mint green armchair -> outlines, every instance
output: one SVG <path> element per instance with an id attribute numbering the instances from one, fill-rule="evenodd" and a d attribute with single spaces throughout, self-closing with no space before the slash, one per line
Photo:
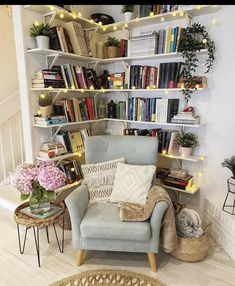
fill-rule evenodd
<path id="1" fill-rule="evenodd" d="M 77 266 L 80 266 L 84 257 L 84 250 L 91 250 L 119 251 L 128 252 L 142 252 L 147 253 L 152 271 L 157 272 L 157 267 L 155 257 L 159 249 L 159 238 L 162 219 L 167 208 L 167 203 L 162 201 L 157 203 L 150 219 L 143 222 L 122 222 L 119 217 L 119 210 L 116 203 L 95 204 L 88 206 L 89 198 L 88 188 L 84 185 L 81 185 L 68 196 L 65 201 L 69 211 L 72 227 L 72 241 L 74 249 L 78 249 L 77 258 Z M 157 137 L 105 135 L 101 136 L 92 136 L 88 138 L 85 144 L 85 155 L 86 163 L 96 163 L 110 160 L 125 156 L 127 163 L 142 165 L 156 164 L 158 145 Z"/>

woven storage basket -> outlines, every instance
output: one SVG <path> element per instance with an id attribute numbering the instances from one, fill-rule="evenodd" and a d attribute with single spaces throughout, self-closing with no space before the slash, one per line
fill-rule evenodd
<path id="1" fill-rule="evenodd" d="M 172 253 L 171 251 L 171 255 L 180 260 L 188 262 L 195 262 L 203 260 L 206 256 L 209 248 L 210 247 L 209 238 L 207 231 L 210 225 L 209 225 L 205 228 L 204 233 L 201 237 L 197 238 L 183 238 L 178 236 L 178 246 Z"/>
<path id="2" fill-rule="evenodd" d="M 69 212 L 67 207 L 65 204 L 64 219 L 64 229 L 66 230 L 70 230 L 72 229 L 71 224 L 71 222 Z M 63 218 L 61 215 L 58 220 L 58 223 L 62 229 L 63 226 Z"/>

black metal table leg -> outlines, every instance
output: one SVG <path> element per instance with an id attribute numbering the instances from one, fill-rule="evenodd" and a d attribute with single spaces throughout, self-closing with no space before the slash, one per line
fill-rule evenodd
<path id="1" fill-rule="evenodd" d="M 39 237 L 39 228 L 40 227 L 36 226 L 37 231 L 35 231 L 35 227 L 33 225 L 33 228 L 34 236 L 36 249 L 38 261 L 39 268 L 40 266 L 40 252 Z"/>
<path id="2" fill-rule="evenodd" d="M 60 252 L 63 253 L 64 249 L 64 216 L 63 214 L 62 225 L 62 237 L 61 246 L 60 244 L 57 233 L 55 225 L 55 223 L 53 223 L 53 226 L 57 242 L 58 246 Z"/>
<path id="3" fill-rule="evenodd" d="M 48 226 L 45 226 L 47 236 L 47 240 L 49 244 L 50 242 L 49 237 L 49 233 Z"/>
<path id="4" fill-rule="evenodd" d="M 19 225 L 17 222 L 17 226 L 18 240 L 20 253 L 23 254 L 24 252 L 26 242 L 27 232 L 29 227 L 26 227 L 24 238 L 23 245 L 23 247 L 21 247 L 21 241 L 20 234 Z"/>

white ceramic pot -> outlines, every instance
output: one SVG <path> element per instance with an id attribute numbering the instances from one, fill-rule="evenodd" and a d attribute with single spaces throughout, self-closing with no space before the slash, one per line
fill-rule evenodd
<path id="1" fill-rule="evenodd" d="M 192 155 L 193 148 L 191 147 L 182 147 L 181 145 L 179 152 L 181 153 L 182 157 L 188 157 Z"/>
<path id="2" fill-rule="evenodd" d="M 50 105 L 48 106 L 40 106 L 40 109 L 42 116 L 50 116 L 52 113 L 53 108 L 52 107 L 54 106 Z"/>
<path id="3" fill-rule="evenodd" d="M 47 36 L 37 36 L 36 38 L 37 48 L 45 49 L 49 49 L 49 37 Z"/>
<path id="4" fill-rule="evenodd" d="M 133 13 L 131 12 L 126 12 L 124 13 L 125 21 L 129 21 L 133 19 L 132 18 Z"/>

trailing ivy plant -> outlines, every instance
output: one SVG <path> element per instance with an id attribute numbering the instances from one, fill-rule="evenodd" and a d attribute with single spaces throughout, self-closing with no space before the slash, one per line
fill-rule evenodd
<path id="1" fill-rule="evenodd" d="M 199 61 L 197 55 L 197 51 L 203 49 L 207 49 L 207 58 L 205 62 L 206 71 L 203 73 L 208 73 L 212 67 L 214 59 L 214 55 L 215 47 L 214 41 L 211 40 L 207 31 L 205 27 L 199 23 L 195 23 L 191 26 L 186 28 L 185 31 L 185 36 L 183 40 L 180 44 L 178 50 L 182 55 L 184 60 L 183 79 L 183 86 L 182 91 L 187 105 L 193 91 L 190 87 L 193 86 L 196 90 L 196 82 L 193 77 L 196 70 L 198 66 Z"/>

